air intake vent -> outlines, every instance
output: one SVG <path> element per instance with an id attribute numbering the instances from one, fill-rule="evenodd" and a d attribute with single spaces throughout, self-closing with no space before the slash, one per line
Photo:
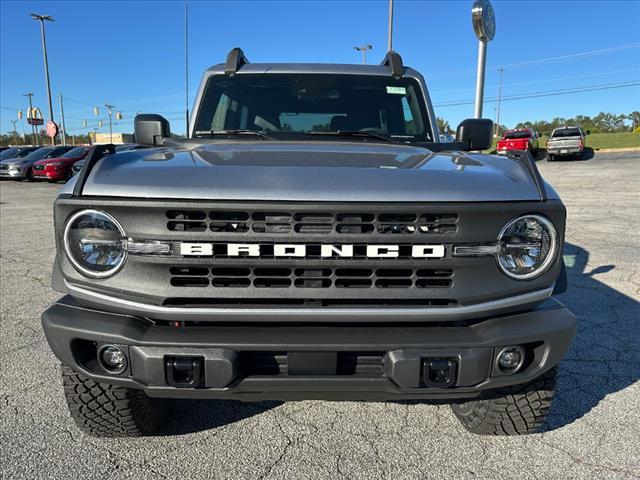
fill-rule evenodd
<path id="1" fill-rule="evenodd" d="M 165 213 L 168 219 L 167 226 L 169 231 L 227 233 L 285 235 L 289 234 L 320 235 L 336 234 L 347 235 L 449 234 L 457 232 L 458 214 L 432 214 L 407 212 L 385 213 L 354 212 L 350 213 L 275 212 L 223 211 L 180 210 L 170 210 Z"/>

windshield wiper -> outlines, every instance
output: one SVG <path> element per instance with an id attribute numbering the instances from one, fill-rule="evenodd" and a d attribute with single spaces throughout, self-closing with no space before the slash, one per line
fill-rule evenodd
<path id="1" fill-rule="evenodd" d="M 203 136 L 207 135 L 211 136 L 220 135 L 253 135 L 261 137 L 264 139 L 271 139 L 273 138 L 263 132 L 257 130 L 245 129 L 230 129 L 228 130 L 214 130 L 196 131 L 195 134 L 197 136 Z"/>
<path id="2" fill-rule="evenodd" d="M 377 139 L 388 142 L 391 142 L 392 140 L 386 136 L 379 134 L 367 131 L 357 130 L 348 130 L 326 131 L 311 130 L 304 132 L 308 135 L 343 136 L 357 136 L 368 137 Z"/>

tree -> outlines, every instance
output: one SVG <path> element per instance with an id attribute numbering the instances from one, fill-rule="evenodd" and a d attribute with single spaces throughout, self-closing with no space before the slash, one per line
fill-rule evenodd
<path id="1" fill-rule="evenodd" d="M 634 130 L 639 127 L 640 127 L 640 111 L 633 111 L 627 115 L 627 117 L 632 123 L 632 130 Z"/>
<path id="2" fill-rule="evenodd" d="M 446 120 L 441 117 L 436 117 L 437 124 L 439 132 L 442 133 L 453 133 L 453 132 L 449 124 Z"/>

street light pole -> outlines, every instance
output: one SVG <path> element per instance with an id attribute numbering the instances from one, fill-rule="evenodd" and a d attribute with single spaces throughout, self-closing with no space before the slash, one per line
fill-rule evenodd
<path id="1" fill-rule="evenodd" d="M 30 92 L 24 94 L 22 95 L 28 97 L 29 101 L 29 113 L 27 116 L 28 119 L 30 114 L 31 116 L 33 111 L 32 101 L 32 97 L 34 94 Z M 38 143 L 36 137 L 36 129 L 35 125 L 31 124 L 32 133 L 33 145 L 38 145 Z"/>
<path id="2" fill-rule="evenodd" d="M 34 20 L 38 20 L 40 22 L 42 43 L 44 60 L 45 73 L 48 99 L 49 113 L 49 117 L 52 122 L 54 121 L 51 91 L 50 82 L 49 70 L 48 65 L 48 58 L 46 44 L 46 40 L 44 22 L 47 21 L 54 21 L 53 17 L 46 15 L 42 15 L 31 13 L 30 15 Z M 55 137 L 51 138 L 52 145 L 55 145 Z"/>
<path id="3" fill-rule="evenodd" d="M 393 23 L 393 0 L 389 0 L 389 5 L 388 26 L 388 51 L 392 51 Z"/>
<path id="4" fill-rule="evenodd" d="M 363 55 L 363 64 L 366 64 L 366 51 L 372 49 L 372 45 L 368 44 L 369 45 L 366 45 L 358 47 L 359 46 L 353 47 L 353 48 L 358 51 L 361 51 Z"/>
<path id="5" fill-rule="evenodd" d="M 503 74 L 505 69 L 500 67 L 499 72 L 500 76 L 499 83 L 499 88 L 497 105 L 496 122 L 496 136 L 499 132 L 500 111 L 501 105 L 502 88 Z"/>
<path id="6" fill-rule="evenodd" d="M 109 133 L 110 143 L 112 143 L 112 110 L 114 107 L 115 106 L 108 104 L 103 105 L 108 109 L 109 119 Z"/>
<path id="7" fill-rule="evenodd" d="M 487 47 L 488 42 L 494 38 L 496 25 L 495 20 L 495 15 L 490 0 L 475 0 L 472 7 L 472 23 L 474 31 L 478 39 L 478 52 L 475 107 L 475 118 L 482 118 L 484 96 L 485 70 Z"/>
<path id="8" fill-rule="evenodd" d="M 66 146 L 66 135 L 65 120 L 64 113 L 63 100 L 62 93 L 59 94 L 59 99 L 61 115 L 61 124 L 62 142 L 63 146 Z"/>

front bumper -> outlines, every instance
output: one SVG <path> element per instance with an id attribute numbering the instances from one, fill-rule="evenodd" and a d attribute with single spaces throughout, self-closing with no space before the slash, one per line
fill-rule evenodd
<path id="1" fill-rule="evenodd" d="M 83 308 L 70 297 L 66 296 L 43 312 L 42 323 L 47 339 L 54 353 L 63 363 L 95 380 L 144 390 L 148 395 L 160 397 L 256 400 L 272 399 L 283 400 L 322 399 L 363 400 L 440 399 L 472 398 L 487 389 L 527 382 L 557 364 L 567 350 L 576 327 L 576 317 L 556 300 L 550 299 L 530 311 L 475 321 L 422 324 L 390 321 L 376 324 L 330 324 L 309 321 L 302 310 L 298 323 L 247 324 L 222 322 L 205 326 L 170 326 L 135 317 Z M 168 363 L 177 359 L 198 359 L 202 375 L 197 384 L 189 387 L 171 385 Z M 521 370 L 511 375 L 503 375 L 495 368 L 495 359 L 500 347 L 519 344 L 526 350 L 526 361 Z M 449 386 L 440 388 L 425 381 L 426 361 L 446 359 L 456 363 L 455 381 Z M 127 368 L 122 374 L 114 375 L 102 368 L 97 360 L 98 351 L 105 345 L 118 345 L 128 356 Z"/>
<path id="2" fill-rule="evenodd" d="M 0 178 L 25 178 L 25 174 L 22 170 L 12 169 L 1 169 L 0 172 Z"/>
<path id="3" fill-rule="evenodd" d="M 63 180 L 65 177 L 65 172 L 62 170 L 49 169 L 37 170 L 33 169 L 33 174 L 34 178 L 44 180 Z"/>

